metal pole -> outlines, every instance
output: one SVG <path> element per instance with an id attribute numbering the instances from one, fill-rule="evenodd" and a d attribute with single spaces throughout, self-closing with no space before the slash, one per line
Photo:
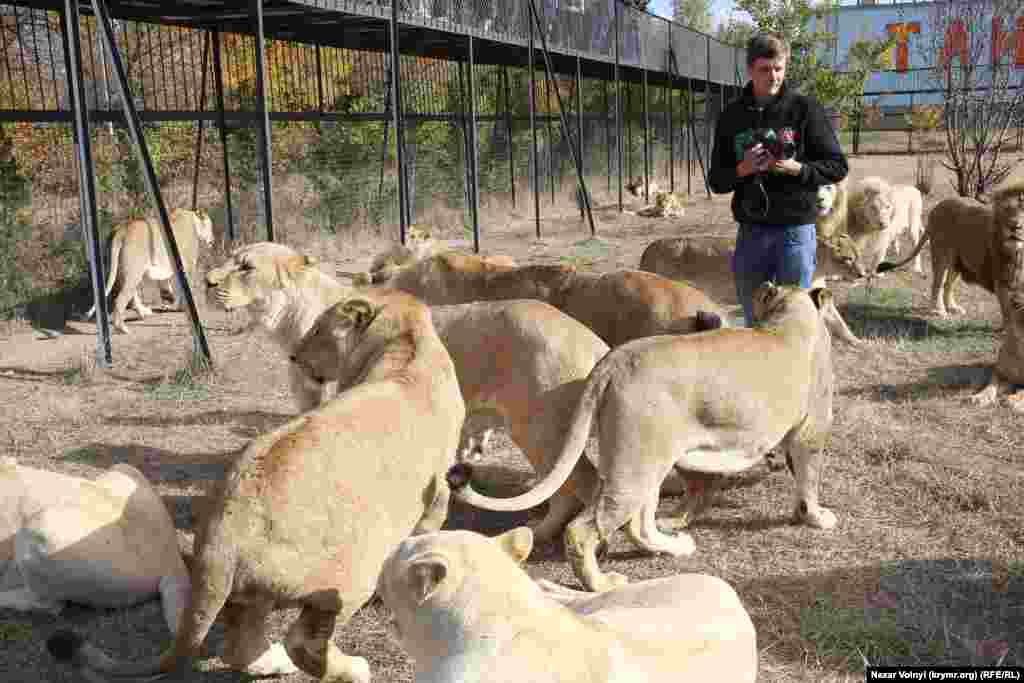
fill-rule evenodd
<path id="1" fill-rule="evenodd" d="M 389 141 L 389 121 L 385 119 L 382 139 L 381 158 L 377 198 L 379 202 L 383 195 L 383 189 L 385 177 L 385 169 L 388 143 Z M 385 111 L 385 115 L 390 112 L 392 106 L 390 73 L 388 75 L 388 80 L 385 86 L 385 100 L 384 105 Z"/>
<path id="2" fill-rule="evenodd" d="M 545 120 L 545 126 L 547 141 L 547 171 L 552 205 L 555 201 L 555 190 L 554 153 L 555 147 L 553 143 L 553 138 L 551 122 L 551 109 L 550 84 L 545 81 L 545 101 L 546 105 Z"/>
<path id="3" fill-rule="evenodd" d="M 478 170 L 477 166 L 478 156 L 476 134 L 476 110 L 474 80 L 475 63 L 474 54 L 474 40 L 471 32 L 468 36 L 469 59 L 467 88 L 469 99 L 469 134 L 467 139 L 470 153 L 468 157 L 470 163 L 471 179 L 470 188 L 471 202 L 470 207 L 474 241 L 474 253 L 479 253 L 480 249 L 478 188 Z"/>
<path id="4" fill-rule="evenodd" d="M 226 226 L 229 242 L 235 242 L 239 237 L 233 210 L 229 153 L 225 112 L 223 77 L 219 31 L 215 29 L 211 32 L 213 58 L 215 95 L 217 100 L 218 125 L 222 150 L 225 191 Z"/>
<path id="5" fill-rule="evenodd" d="M 710 109 L 711 65 L 711 40 L 710 35 L 705 35 L 707 75 L 704 88 L 705 94 L 704 116 L 703 118 L 705 131 L 705 148 L 710 156 L 711 142 L 711 127 L 709 117 Z M 700 164 L 707 194 L 710 200 L 711 194 L 704 167 L 702 154 L 698 146 L 698 161 Z"/>
<path id="6" fill-rule="evenodd" d="M 692 156 L 695 139 L 693 133 L 694 129 L 693 124 L 695 106 L 693 96 L 693 79 L 688 77 L 687 86 L 687 139 L 686 154 L 687 176 L 687 192 L 688 196 L 692 196 Z"/>
<path id="7" fill-rule="evenodd" d="M 538 137 L 536 122 L 536 109 L 535 56 L 534 52 L 535 48 L 534 23 L 530 19 L 529 24 L 529 56 L 528 60 L 529 80 L 529 94 L 528 98 L 530 126 L 532 137 L 532 158 L 533 178 L 532 189 L 534 197 L 534 205 L 537 240 L 541 239 L 540 214 L 540 202 L 539 195 L 541 189 L 540 185 L 538 147 Z"/>
<path id="8" fill-rule="evenodd" d="M 648 97 L 648 71 L 645 67 L 642 71 L 642 98 L 643 120 L 643 142 L 644 148 L 643 152 L 644 164 L 644 195 L 646 203 L 650 201 L 649 192 L 650 175 L 649 153 L 649 120 Z"/>
<path id="9" fill-rule="evenodd" d="M 392 116 L 396 137 L 396 152 L 398 179 L 398 190 L 400 229 L 400 242 L 404 245 L 406 241 L 406 235 L 409 219 L 407 202 L 408 190 L 406 183 L 404 156 L 404 128 L 401 92 L 398 15 L 400 2 L 394 1 L 391 4 L 391 13 L 389 21 L 389 38 L 391 57 L 391 72 L 390 85 L 393 96 L 393 105 Z"/>
<path id="10" fill-rule="evenodd" d="M 675 149 L 674 142 L 673 115 L 673 97 L 675 89 L 675 83 L 674 78 L 676 67 L 674 55 L 672 48 L 672 36 L 671 32 L 672 22 L 667 22 L 668 39 L 669 49 L 669 62 L 668 66 L 669 76 L 669 82 L 666 89 L 667 105 L 669 149 L 669 191 L 674 193 L 674 153 Z"/>
<path id="11" fill-rule="evenodd" d="M 62 34 L 66 69 L 69 81 L 77 156 L 80 191 L 81 218 L 83 237 L 89 257 L 89 266 L 97 326 L 96 362 L 99 368 L 110 368 L 112 363 L 111 337 L 105 291 L 105 279 L 102 244 L 99 236 L 95 176 L 90 142 L 88 114 L 85 97 L 81 60 L 81 45 L 78 0 L 66 0 L 62 16 Z"/>
<path id="12" fill-rule="evenodd" d="M 509 160 L 510 185 L 512 204 L 514 209 L 516 206 L 516 195 L 515 164 L 513 142 L 513 128 L 511 110 L 509 75 L 507 66 L 503 66 L 501 72 L 504 85 L 505 99 L 505 119 L 507 143 L 507 148 Z"/>
<path id="13" fill-rule="evenodd" d="M 612 139 L 611 110 L 608 81 L 603 79 L 603 83 L 605 102 L 605 110 L 604 125 L 606 133 L 606 165 L 607 191 L 610 196 L 612 190 L 612 186 L 611 182 L 612 174 Z"/>
<path id="14" fill-rule="evenodd" d="M 577 151 L 581 160 L 581 168 L 583 157 L 582 152 L 583 130 L 582 101 L 582 79 L 581 62 L 579 54 L 577 52 L 576 61 L 576 101 L 577 123 Z M 582 201 L 579 207 L 582 220 L 583 216 L 583 210 Z M 582 188 L 577 185 L 577 191 L 582 193 Z"/>
<path id="15" fill-rule="evenodd" d="M 142 163 L 147 188 L 155 203 L 167 250 L 174 266 L 176 281 L 190 318 L 197 351 L 207 363 L 212 363 L 212 358 L 187 278 L 183 264 L 170 223 L 168 213 L 161 194 L 152 162 L 129 88 L 125 70 L 115 42 L 113 30 L 103 0 L 91 0 L 97 23 L 104 34 L 107 50 L 115 72 L 123 109 L 135 150 Z M 65 0 L 69 6 L 74 4 L 73 0 Z"/>
<path id="16" fill-rule="evenodd" d="M 196 153 L 193 180 L 191 210 L 197 211 L 198 193 L 198 186 L 200 170 L 200 160 L 202 156 L 202 147 L 204 126 L 205 120 L 201 118 L 197 120 L 198 126 L 196 140 Z M 201 67 L 202 71 L 200 93 L 198 105 L 200 110 L 205 110 L 206 104 L 206 91 L 208 59 L 210 46 L 210 34 L 207 33 L 204 40 L 204 45 L 201 63 Z"/>
<path id="17" fill-rule="evenodd" d="M 255 38 L 256 52 L 255 58 L 256 76 L 256 90 L 257 108 L 261 115 L 260 144 L 261 173 L 264 195 L 264 213 L 266 224 L 267 240 L 271 242 L 275 241 L 273 222 L 273 199 L 271 173 L 272 158 L 270 125 L 266 99 L 264 66 L 265 62 L 263 0 L 251 0 L 256 20 L 256 34 Z"/>
<path id="18" fill-rule="evenodd" d="M 592 235 L 596 234 L 596 230 L 591 209 L 589 194 L 583 172 L 582 161 L 577 152 L 577 147 L 572 144 L 571 131 L 565 112 L 565 108 L 562 99 L 554 81 L 554 73 L 551 63 L 545 36 L 541 32 L 542 52 L 544 59 L 547 82 L 549 91 L 554 90 L 557 101 L 562 135 L 569 141 L 569 146 L 576 169 L 578 181 L 582 189 L 584 204 Z M 540 26 L 540 16 L 537 10 L 535 0 L 529 0 L 530 9 L 535 22 Z"/>
<path id="19" fill-rule="evenodd" d="M 320 44 L 315 44 L 315 60 L 317 76 L 318 113 L 323 113 L 325 107 L 324 94 L 323 73 L 322 69 L 321 46 Z"/>
<path id="20" fill-rule="evenodd" d="M 614 36 L 614 64 L 616 127 L 616 134 L 618 190 L 618 208 L 621 214 L 623 210 L 623 130 L 622 126 L 620 64 L 621 20 L 618 0 L 613 0 L 615 38 Z"/>

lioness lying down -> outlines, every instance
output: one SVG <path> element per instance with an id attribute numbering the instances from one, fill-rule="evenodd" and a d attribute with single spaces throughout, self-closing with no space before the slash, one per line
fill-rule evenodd
<path id="1" fill-rule="evenodd" d="M 699 472 L 728 474 L 742 471 L 757 463 L 773 448 L 785 455 L 796 480 L 796 517 L 813 526 L 829 529 L 837 523 L 834 515 L 817 502 L 823 447 L 831 428 L 833 384 L 830 337 L 819 311 L 831 295 L 825 289 L 805 290 L 766 283 L 754 292 L 755 328 L 716 330 L 693 335 L 667 335 L 633 341 L 611 350 L 592 370 L 571 423 L 564 448 L 547 476 L 526 494 L 505 499 L 487 497 L 467 486 L 472 467 L 462 463 L 449 472 L 449 483 L 460 500 L 492 511 L 525 510 L 546 499 L 562 485 L 579 460 L 594 421 L 600 438 L 599 482 L 582 513 L 568 525 L 565 535 L 566 554 L 585 589 L 602 591 L 625 582 L 625 576 L 601 573 L 595 556 L 599 544 L 626 523 L 630 539 L 646 551 L 682 555 L 694 552 L 694 542 L 688 534 L 666 535 L 654 524 L 660 483 L 674 466 Z"/>
<path id="2" fill-rule="evenodd" d="M 18 465 L 13 458 L 0 458 L 0 608 L 59 612 L 66 601 L 108 608 L 130 606 L 161 595 L 164 615 L 172 632 L 176 628 L 189 588 L 189 575 L 179 550 L 174 524 L 161 497 L 137 469 L 126 464 L 117 464 L 94 481 Z"/>
<path id="3" fill-rule="evenodd" d="M 491 539 L 469 531 L 441 531 L 404 540 L 387 559 L 378 583 L 378 593 L 393 614 L 396 637 L 416 663 L 416 683 L 676 683 L 684 681 L 721 681 L 731 683 L 752 683 L 756 680 L 758 658 L 754 625 L 734 590 L 723 580 L 703 574 L 681 574 L 640 582 L 598 594 L 577 592 L 547 581 L 536 583 L 518 566 L 531 552 L 532 538 L 529 529 L 517 528 Z"/>
<path id="4" fill-rule="evenodd" d="M 453 252 L 446 252 L 417 262 L 397 272 L 386 285 L 409 293 L 432 305 L 515 299 L 537 299 L 549 303 L 587 326 L 612 347 L 633 339 L 660 334 L 682 334 L 717 327 L 725 320 L 724 311 L 701 291 L 689 285 L 641 271 L 621 270 L 598 275 L 578 272 L 575 267 L 567 265 L 533 265 L 516 268 L 485 264 Z"/>
<path id="5" fill-rule="evenodd" d="M 233 463 L 210 504 L 204 523 L 197 531 L 191 595 L 171 650 L 151 660 L 131 666 L 111 659 L 70 632 L 57 633 L 46 643 L 50 652 L 90 675 L 142 676 L 175 670 L 182 660 L 197 654 L 217 615 L 223 611 L 227 624 L 224 659 L 234 668 L 259 676 L 291 672 L 293 663 L 318 680 L 366 683 L 371 677 L 365 658 L 342 654 L 331 638 L 337 624 L 344 624 L 374 593 L 376 580 L 387 554 L 409 533 L 437 530 L 446 519 L 448 496 L 443 474 L 453 460 L 465 411 L 451 360 L 433 329 L 427 307 L 401 292 L 380 292 L 334 306 L 332 313 L 346 322 L 335 329 L 346 349 L 344 370 L 338 376 L 343 392 L 323 405 L 254 440 Z M 283 651 L 265 638 L 266 619 L 274 609 L 300 606 L 303 610 L 288 632 Z"/>

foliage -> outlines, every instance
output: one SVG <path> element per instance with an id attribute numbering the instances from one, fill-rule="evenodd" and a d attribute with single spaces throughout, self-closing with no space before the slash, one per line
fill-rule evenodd
<path id="1" fill-rule="evenodd" d="M 745 46 L 751 37 L 756 33 L 757 29 L 751 22 L 740 19 L 734 16 L 730 16 L 728 20 L 719 24 L 714 37 L 727 44 L 741 47 Z"/>
<path id="2" fill-rule="evenodd" d="M 918 44 L 927 64 L 939 60 L 929 75 L 943 99 L 943 122 L 946 135 L 946 156 L 942 165 L 954 174 L 953 186 L 959 195 L 980 199 L 1010 175 L 1019 162 L 1002 154 L 1012 138 L 1011 127 L 1024 113 L 1024 71 L 1011 65 L 1013 40 L 990 41 L 993 17 L 1003 17 L 1004 26 L 1015 26 L 1015 19 L 1022 11 L 1018 0 L 939 0 L 931 5 L 922 39 Z"/>
<path id="3" fill-rule="evenodd" d="M 31 228 L 23 213 L 30 201 L 31 187 L 29 180 L 21 171 L 13 153 L 14 141 L 9 131 L 9 124 L 0 124 L 0 317 L 9 317 L 13 312 L 13 307 L 25 299 L 31 288 L 31 281 L 23 269 L 19 267 L 18 254 L 18 244 L 30 237 Z"/>
<path id="4" fill-rule="evenodd" d="M 753 21 L 752 28 L 758 32 L 772 32 L 784 36 L 790 44 L 791 54 L 788 64 L 786 78 L 788 86 L 812 96 L 824 106 L 849 115 L 859 106 L 865 83 L 871 73 L 887 66 L 887 59 L 895 42 L 895 37 L 891 36 L 884 39 L 860 39 L 850 46 L 847 69 L 841 72 L 821 58 L 836 36 L 824 29 L 826 17 L 836 12 L 837 5 L 831 0 L 816 4 L 811 0 L 737 0 L 736 8 L 749 14 Z M 730 29 L 738 34 L 747 30 L 738 22 Z"/>
<path id="5" fill-rule="evenodd" d="M 695 30 L 705 33 L 710 33 L 712 26 L 712 16 L 710 0 L 675 0 L 674 21 Z"/>

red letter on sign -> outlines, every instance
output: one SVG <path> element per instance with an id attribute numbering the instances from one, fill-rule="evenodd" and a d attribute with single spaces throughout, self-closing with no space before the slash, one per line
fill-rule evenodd
<path id="1" fill-rule="evenodd" d="M 885 26 L 887 32 L 896 37 L 897 42 L 895 49 L 894 67 L 896 71 L 904 72 L 908 70 L 909 52 L 909 40 L 910 34 L 916 34 L 920 33 L 920 26 L 919 22 L 909 22 L 905 23 L 892 23 Z"/>

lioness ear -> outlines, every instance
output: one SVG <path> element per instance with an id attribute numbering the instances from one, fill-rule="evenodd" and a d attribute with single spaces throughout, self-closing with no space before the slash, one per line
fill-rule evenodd
<path id="1" fill-rule="evenodd" d="M 527 527 L 517 527 L 498 536 L 493 539 L 503 551 L 513 559 L 518 564 L 523 563 L 527 558 L 532 550 L 533 540 L 533 533 L 531 529 Z"/>
<path id="2" fill-rule="evenodd" d="M 338 317 L 345 319 L 353 326 L 360 329 L 366 329 L 376 316 L 380 309 L 376 308 L 368 301 L 364 299 L 353 299 L 344 303 L 337 313 Z"/>
<path id="3" fill-rule="evenodd" d="M 810 296 L 819 310 L 823 309 L 834 299 L 832 294 L 826 287 L 819 287 L 809 291 Z"/>
<path id="4" fill-rule="evenodd" d="M 448 574 L 448 566 L 446 561 L 442 556 L 436 555 L 429 556 L 412 562 L 406 574 L 406 579 L 410 590 L 419 605 L 431 597 L 436 591 Z"/>

